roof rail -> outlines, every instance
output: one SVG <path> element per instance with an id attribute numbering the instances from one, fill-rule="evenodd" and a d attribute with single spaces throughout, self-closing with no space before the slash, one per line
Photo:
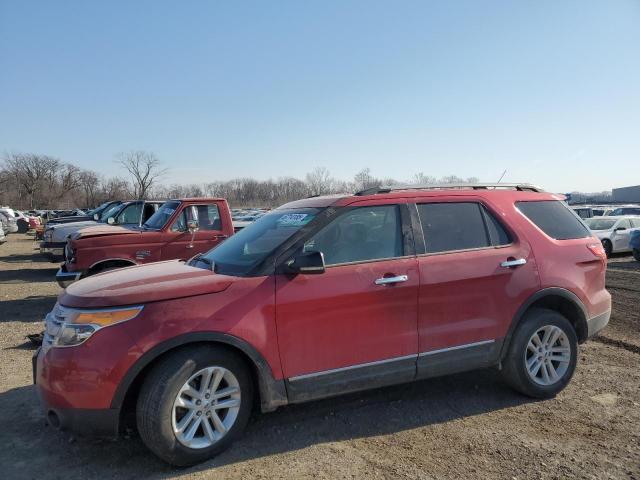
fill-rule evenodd
<path id="1" fill-rule="evenodd" d="M 544 189 L 527 183 L 460 183 L 458 184 L 453 183 L 449 184 L 413 184 L 377 187 L 368 188 L 355 193 L 356 196 L 360 196 L 378 194 L 389 193 L 394 191 L 409 190 L 428 190 L 451 189 L 469 189 L 476 190 L 499 189 L 513 189 L 519 191 L 523 191 L 544 192 Z"/>

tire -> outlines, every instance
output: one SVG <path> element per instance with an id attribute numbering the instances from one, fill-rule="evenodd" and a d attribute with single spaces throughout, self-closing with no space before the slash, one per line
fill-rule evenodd
<path id="1" fill-rule="evenodd" d="M 545 309 L 534 309 L 527 313 L 514 334 L 503 362 L 502 374 L 506 382 L 513 388 L 524 395 L 535 398 L 551 398 L 564 389 L 571 379 L 575 370 L 577 359 L 578 341 L 574 328 L 567 319 L 556 311 Z M 557 328 L 561 332 L 553 347 L 555 355 L 547 354 L 543 350 L 534 352 L 528 347 L 530 342 L 532 346 L 538 344 L 533 337 L 535 333 L 543 346 L 545 335 L 548 330 L 551 338 L 558 332 Z M 553 379 L 552 370 L 546 362 L 550 362 L 558 377 L 551 383 L 546 382 Z M 527 367 L 530 363 L 534 369 L 540 364 L 534 378 Z M 532 357 L 541 358 L 544 361 L 537 361 Z M 561 358 L 566 361 L 557 361 L 553 358 Z M 566 350 L 567 346 L 570 350 L 567 354 Z M 547 371 L 547 378 L 543 375 Z"/>
<path id="2" fill-rule="evenodd" d="M 613 252 L 611 240 L 605 239 L 601 241 L 606 254 L 607 258 L 609 258 Z"/>
<path id="3" fill-rule="evenodd" d="M 207 460 L 229 447 L 232 442 L 240 436 L 250 417 L 253 400 L 253 384 L 250 372 L 244 360 L 233 352 L 222 347 L 199 346 L 181 350 L 161 360 L 144 379 L 137 401 L 136 420 L 139 433 L 145 445 L 162 460 L 176 466 L 190 466 Z M 185 388 L 191 386 L 191 391 L 200 390 L 204 376 L 199 377 L 189 383 L 190 379 L 208 369 L 213 369 L 211 378 L 215 379 L 218 373 L 226 372 L 219 383 L 218 393 L 223 389 L 240 389 L 237 395 L 222 398 L 221 402 L 236 400 L 239 406 L 225 410 L 205 411 L 206 402 L 211 402 L 215 395 L 202 399 L 199 407 L 194 406 L 196 401 Z M 214 414 L 219 423 L 228 423 L 226 433 L 221 434 L 214 420 Z M 189 431 L 200 418 L 200 422 L 193 432 L 190 446 L 186 444 Z M 187 409 L 175 405 L 180 401 L 188 398 L 192 408 Z M 183 434 L 175 432 L 184 420 Z M 210 437 L 205 430 L 205 422 L 209 427 Z M 212 439 L 213 435 L 219 435 L 219 439 Z M 191 420 L 186 418 L 192 413 Z M 193 416 L 199 411 L 198 417 Z"/>
<path id="4" fill-rule="evenodd" d="M 633 249 L 633 255 L 636 261 L 640 262 L 640 249 Z"/>
<path id="5" fill-rule="evenodd" d="M 29 229 L 29 223 L 23 219 L 21 218 L 17 220 L 18 232 L 19 233 L 26 233 Z"/>

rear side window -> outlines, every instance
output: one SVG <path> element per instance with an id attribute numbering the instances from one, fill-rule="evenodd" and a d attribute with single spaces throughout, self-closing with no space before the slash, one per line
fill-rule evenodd
<path id="1" fill-rule="evenodd" d="M 587 227 L 579 219 L 562 201 L 551 200 L 549 201 L 538 201 L 516 202 L 517 208 L 539 228 L 550 237 L 559 240 L 583 238 L 590 236 L 591 234 Z"/>
<path id="2" fill-rule="evenodd" d="M 425 240 L 426 253 L 437 253 L 449 251 L 483 248 L 491 246 L 488 229 L 485 225 L 484 214 L 479 203 L 461 202 L 459 203 L 436 203 L 418 204 L 417 206 Z M 506 233 L 498 223 L 497 228 L 494 224 L 496 238 L 501 236 L 500 229 L 505 236 Z"/>

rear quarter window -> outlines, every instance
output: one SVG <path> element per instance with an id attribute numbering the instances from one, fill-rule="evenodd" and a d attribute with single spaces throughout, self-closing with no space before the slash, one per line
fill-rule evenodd
<path id="1" fill-rule="evenodd" d="M 590 232 L 575 213 L 561 201 L 551 200 L 547 201 L 526 201 L 516 202 L 516 207 L 530 220 L 547 235 L 552 238 L 558 240 L 563 240 L 583 238 L 591 236 Z"/>

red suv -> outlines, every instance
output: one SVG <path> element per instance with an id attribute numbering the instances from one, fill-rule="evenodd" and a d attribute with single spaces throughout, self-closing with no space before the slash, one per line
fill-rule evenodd
<path id="1" fill-rule="evenodd" d="M 311 198 L 289 203 L 267 214 L 215 248 L 186 262 L 174 260 L 127 268 L 86 278 L 68 287 L 46 319 L 45 342 L 34 360 L 34 380 L 50 424 L 81 433 L 116 435 L 132 417 L 143 441 L 157 456 L 174 465 L 189 465 L 205 460 L 228 446 L 243 431 L 255 403 L 265 412 L 286 404 L 495 365 L 508 383 L 527 396 L 551 398 L 568 384 L 576 366 L 578 345 L 603 328 L 609 321 L 611 301 L 605 286 L 606 256 L 600 243 L 559 197 L 528 185 L 487 184 L 373 189 L 350 195 Z"/>

